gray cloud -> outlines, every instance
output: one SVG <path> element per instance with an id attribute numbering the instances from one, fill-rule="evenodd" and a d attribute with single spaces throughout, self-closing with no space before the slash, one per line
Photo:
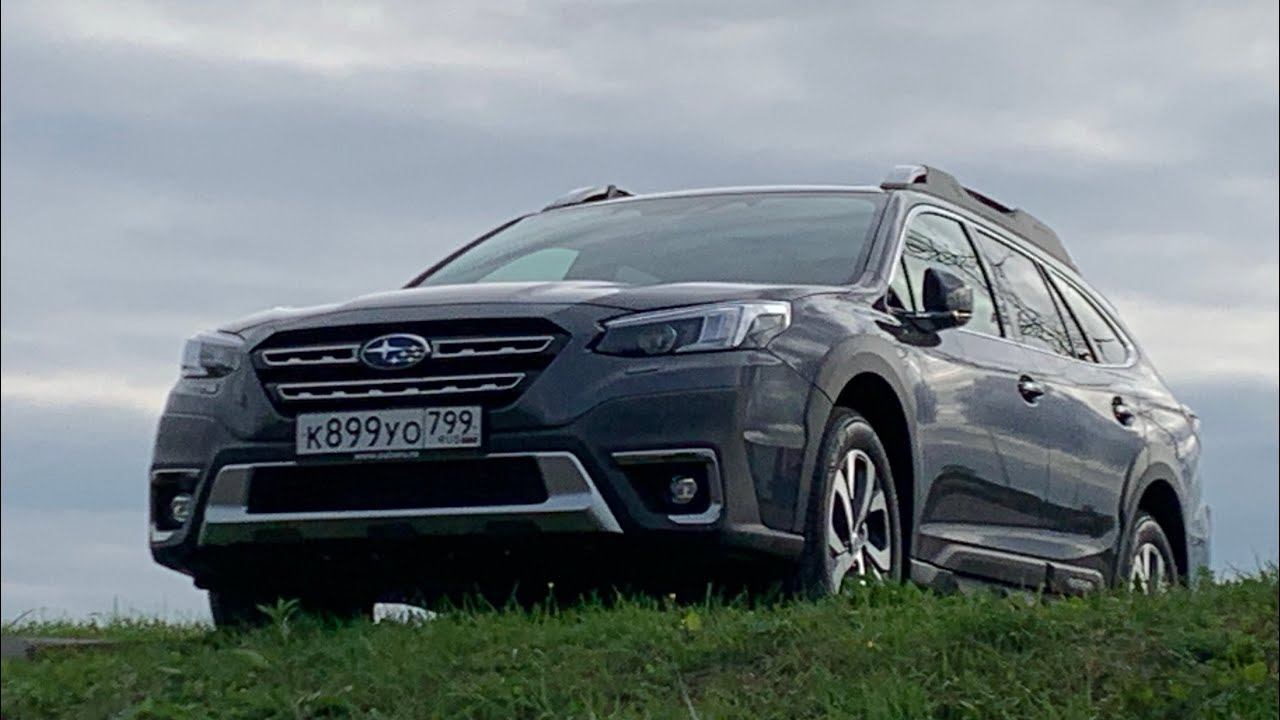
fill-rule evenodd
<path id="1" fill-rule="evenodd" d="M 1273 399 L 1277 382 L 1278 177 L 1276 4 L 1000 2 L 975 10 L 950 3 L 916 4 L 649 2 L 242 4 L 52 1 L 5 3 L 2 8 L 0 286 L 5 507 L 58 507 L 22 480 L 56 460 L 62 483 L 73 483 L 78 468 L 35 430 L 74 425 L 121 486 L 138 481 L 150 428 L 137 415 L 161 402 L 183 335 L 266 306 L 323 302 L 398 285 L 453 246 L 574 186 L 610 180 L 642 191 L 708 185 L 789 182 L 874 182 L 895 162 L 931 161 L 1001 199 L 1030 209 L 1059 229 L 1087 276 L 1116 300 L 1165 373 L 1207 405 L 1230 402 L 1240 386 Z M 1230 471 L 1275 480 L 1274 433 L 1235 454 Z M 1207 454 L 1240 434 L 1247 422 L 1227 413 L 1206 427 Z M 66 507 L 125 509 L 91 488 Z M 1275 402 L 1252 415 L 1274 424 Z"/>

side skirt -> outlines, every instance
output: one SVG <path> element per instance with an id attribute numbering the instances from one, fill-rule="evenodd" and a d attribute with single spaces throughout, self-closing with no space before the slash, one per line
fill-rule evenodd
<path id="1" fill-rule="evenodd" d="M 945 568 L 915 559 L 911 559 L 909 577 L 912 582 L 942 592 L 961 592 L 966 593 L 985 588 L 1010 588 L 1041 591 L 1062 595 L 1079 595 L 1106 588 L 1106 582 L 1101 573 L 1093 570 L 980 548 L 954 546 L 948 563 L 965 569 L 961 570 Z"/>

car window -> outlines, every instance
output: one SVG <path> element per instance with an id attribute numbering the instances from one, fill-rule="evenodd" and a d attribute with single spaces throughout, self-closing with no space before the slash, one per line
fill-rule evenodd
<path id="1" fill-rule="evenodd" d="M 1096 356 L 1099 363 L 1121 365 L 1128 360 L 1128 351 L 1119 334 L 1090 301 L 1068 281 L 1056 276 L 1053 280 L 1071 314 L 1075 319 Z"/>
<path id="2" fill-rule="evenodd" d="M 973 316 L 964 327 L 969 330 L 996 336 L 1001 336 L 1001 328 L 984 270 L 962 225 L 953 219 L 932 213 L 922 213 L 915 216 L 907 227 L 902 256 L 910 289 L 922 288 L 924 273 L 931 267 L 949 272 L 963 280 L 973 291 Z M 917 303 L 923 303 L 922 298 L 916 297 Z"/>
<path id="3" fill-rule="evenodd" d="M 601 281 L 643 285 L 691 282 L 733 282 L 769 284 L 844 285 L 852 281 L 884 201 L 880 195 L 854 192 L 739 192 L 690 196 L 642 198 L 562 208 L 527 216 L 470 247 L 416 283 L 426 286 L 495 281 Z"/>
<path id="4" fill-rule="evenodd" d="M 990 271 L 1003 316 L 1012 328 L 1010 335 L 1026 345 L 1074 358 L 1074 350 L 1065 326 L 1043 277 L 1034 260 L 979 229 L 976 240 Z"/>
<path id="5" fill-rule="evenodd" d="M 917 308 L 909 282 L 905 264 L 901 258 L 895 268 L 885 300 L 886 307 L 907 311 L 915 311 Z"/>
<path id="6" fill-rule="evenodd" d="M 1065 325 L 1068 338 L 1072 347 L 1072 356 L 1082 361 L 1089 362 L 1097 362 L 1096 358 L 1083 330 L 1068 308 L 1064 299 L 1052 280 L 1049 284 L 1052 298 L 1059 314 Z"/>

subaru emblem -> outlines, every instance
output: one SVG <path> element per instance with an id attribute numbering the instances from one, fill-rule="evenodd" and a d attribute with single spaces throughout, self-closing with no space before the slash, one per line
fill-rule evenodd
<path id="1" fill-rule="evenodd" d="M 368 367 L 380 370 L 391 370 L 410 367 L 417 364 L 430 353 L 430 346 L 427 340 L 419 336 L 410 334 L 390 334 L 375 338 L 367 342 L 360 348 L 359 358 Z"/>

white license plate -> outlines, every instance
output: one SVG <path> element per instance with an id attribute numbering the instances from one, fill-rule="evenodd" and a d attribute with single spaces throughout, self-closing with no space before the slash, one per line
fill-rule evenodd
<path id="1" fill-rule="evenodd" d="M 481 447 L 482 408 L 475 406 L 464 406 L 300 414 L 297 418 L 296 433 L 296 453 L 300 455 L 395 452 L 400 451 L 473 448 Z"/>

